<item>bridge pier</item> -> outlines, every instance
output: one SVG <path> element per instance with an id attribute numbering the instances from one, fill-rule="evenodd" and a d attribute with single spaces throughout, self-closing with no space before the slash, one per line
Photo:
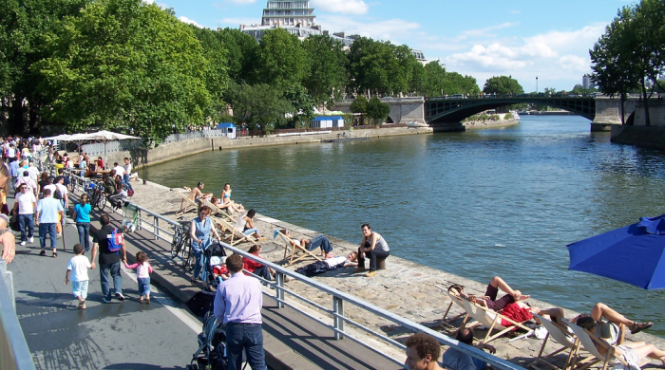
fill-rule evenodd
<path id="1" fill-rule="evenodd" d="M 596 106 L 595 116 L 591 124 L 591 132 L 607 131 L 611 131 L 613 126 L 620 125 L 622 124 L 621 115 L 621 102 L 619 97 L 611 98 L 603 96 L 595 98 Z M 627 99 L 624 103 L 623 112 L 625 121 L 626 119 L 627 121 L 631 114 L 635 112 L 639 99 Z"/>

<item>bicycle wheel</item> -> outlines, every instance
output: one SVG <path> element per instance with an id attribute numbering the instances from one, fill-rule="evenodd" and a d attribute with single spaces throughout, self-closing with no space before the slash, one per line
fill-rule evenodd
<path id="1" fill-rule="evenodd" d="M 183 236 L 182 229 L 179 227 L 177 227 L 175 232 L 173 238 L 171 245 L 171 259 L 175 259 L 175 258 L 178 254 L 179 253 L 182 246 L 182 242 Z"/>
<path id="2" fill-rule="evenodd" d="M 106 197 L 100 191 L 98 196 L 99 198 L 98 204 L 98 208 L 102 211 L 103 211 L 106 205 L 107 201 Z"/>
<path id="3" fill-rule="evenodd" d="M 183 241 L 182 254 L 184 266 L 185 270 L 189 271 L 193 270 L 193 266 L 194 260 L 192 252 L 191 241 L 191 237 L 186 237 Z"/>

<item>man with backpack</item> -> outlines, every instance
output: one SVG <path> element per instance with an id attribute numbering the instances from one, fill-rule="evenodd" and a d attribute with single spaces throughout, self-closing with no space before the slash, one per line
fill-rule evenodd
<path id="1" fill-rule="evenodd" d="M 120 301 L 124 301 L 125 298 L 122 293 L 122 288 L 121 261 L 126 261 L 126 253 L 122 231 L 111 226 L 108 214 L 103 214 L 100 218 L 100 222 L 102 227 L 93 234 L 93 243 L 91 259 L 91 269 L 95 269 L 95 257 L 99 248 L 99 257 L 100 277 L 104 303 L 111 303 L 112 295 L 110 288 L 110 280 L 112 277 L 115 295 Z"/>
<path id="2" fill-rule="evenodd" d="M 64 176 L 57 176 L 54 183 L 56 188 L 55 193 L 54 191 L 53 197 L 60 200 L 65 210 L 68 209 L 68 192 L 67 188 L 64 184 Z"/>

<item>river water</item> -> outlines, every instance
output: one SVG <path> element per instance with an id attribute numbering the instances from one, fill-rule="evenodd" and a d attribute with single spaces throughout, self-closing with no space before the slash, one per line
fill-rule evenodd
<path id="1" fill-rule="evenodd" d="M 340 144 L 307 144 L 210 152 L 139 170 L 141 177 L 170 187 L 195 186 L 198 181 L 205 181 L 207 191 L 219 193 L 225 182 L 233 183 L 233 199 L 266 215 L 350 241 L 361 241 L 360 224 L 367 222 L 389 242 L 392 254 L 471 279 L 484 282 L 499 274 L 515 288 L 535 298 L 587 313 L 596 301 L 606 302 L 633 319 L 655 322 L 650 333 L 665 336 L 665 292 L 645 290 L 604 278 L 568 270 L 567 244 L 635 222 L 642 216 L 654 216 L 665 213 L 665 152 L 610 143 L 609 133 L 589 133 L 589 120 L 575 116 L 523 116 L 520 124 L 506 128 L 443 134 L 406 136 Z"/>

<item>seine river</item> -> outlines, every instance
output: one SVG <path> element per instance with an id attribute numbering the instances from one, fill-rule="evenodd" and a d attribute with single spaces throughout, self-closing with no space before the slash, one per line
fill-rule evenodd
<path id="1" fill-rule="evenodd" d="M 523 116 L 520 124 L 508 128 L 445 134 L 407 136 L 341 144 L 310 144 L 209 152 L 140 170 L 140 176 L 170 187 L 195 186 L 198 181 L 205 181 L 207 191 L 219 192 L 225 182 L 233 183 L 233 198 L 263 214 L 353 242 L 361 240 L 360 225 L 366 222 L 386 237 L 395 255 L 482 282 L 496 275 L 502 276 L 514 287 L 536 298 L 587 313 L 596 301 L 604 301 L 634 319 L 654 322 L 653 334 L 665 336 L 665 292 L 644 290 L 608 279 L 568 270 L 567 244 L 635 222 L 642 216 L 654 216 L 665 213 L 665 152 L 643 149 L 611 143 L 608 133 L 589 133 L 589 120 L 574 116 L 535 117 Z"/>

